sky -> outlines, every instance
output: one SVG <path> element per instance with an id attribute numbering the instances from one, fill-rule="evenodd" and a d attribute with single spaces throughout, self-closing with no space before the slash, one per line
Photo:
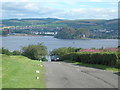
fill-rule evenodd
<path id="1" fill-rule="evenodd" d="M 17 19 L 26 18 L 53 18 L 66 19 L 70 20 L 83 19 L 114 19 L 118 17 L 118 4 L 119 0 L 18 0 L 3 0 L 5 1 L 1 1 L 2 7 L 0 8 L 0 12 L 2 12 L 0 16 L 1 16 L 1 19 L 6 19 L 19 18 Z"/>

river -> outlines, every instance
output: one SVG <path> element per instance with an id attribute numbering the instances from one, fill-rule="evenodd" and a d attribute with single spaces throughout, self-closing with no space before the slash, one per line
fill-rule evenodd
<path id="1" fill-rule="evenodd" d="M 118 40 L 116 39 L 94 39 L 84 40 L 68 39 L 57 39 L 51 36 L 9 36 L 5 37 L 2 37 L 2 41 L 0 41 L 1 44 L 2 42 L 2 47 L 3 47 L 10 50 L 11 51 L 16 50 L 20 50 L 22 46 L 28 46 L 30 44 L 44 43 L 42 44 L 48 47 L 47 48 L 49 52 L 53 50 L 54 49 L 62 47 L 75 47 L 87 49 L 90 48 L 102 48 L 100 47 L 106 48 L 110 48 L 117 47 L 118 45 Z"/>
<path id="2" fill-rule="evenodd" d="M 11 51 L 16 50 L 20 50 L 22 46 L 26 46 L 30 44 L 44 43 L 42 44 L 46 46 L 47 46 L 48 50 L 49 51 L 50 51 L 56 48 L 65 47 L 71 47 L 86 48 L 99 48 L 103 47 L 104 48 L 108 48 L 117 47 L 118 45 L 118 40 L 116 39 L 94 39 L 86 40 L 66 39 L 57 39 L 51 36 L 43 36 L 45 37 L 41 36 L 42 37 L 38 36 L 34 37 L 36 36 L 9 36 L 7 37 L 2 37 L 2 46 L 5 48 L 9 49 Z"/>

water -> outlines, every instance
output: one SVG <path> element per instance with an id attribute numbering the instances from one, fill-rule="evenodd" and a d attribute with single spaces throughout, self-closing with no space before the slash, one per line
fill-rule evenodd
<path id="1" fill-rule="evenodd" d="M 44 43 L 42 44 L 48 47 L 47 48 L 49 52 L 53 50 L 54 49 L 62 47 L 71 47 L 86 48 L 99 48 L 103 47 L 104 48 L 108 48 L 117 47 L 118 45 L 118 40 L 116 39 L 100 39 L 96 40 L 98 39 L 84 40 L 79 40 L 63 39 L 57 39 L 51 36 L 47 36 L 43 37 L 38 36 L 34 37 L 36 36 L 11 36 L 7 37 L 2 37 L 2 47 L 3 47 L 10 50 L 11 51 L 15 50 L 19 50 L 22 48 L 20 47 L 27 46 L 30 44 Z"/>

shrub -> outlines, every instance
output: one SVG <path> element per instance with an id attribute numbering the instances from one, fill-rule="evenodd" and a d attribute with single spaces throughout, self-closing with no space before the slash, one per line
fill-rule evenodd
<path id="1" fill-rule="evenodd" d="M 22 55 L 26 56 L 31 59 L 35 60 L 39 60 L 42 59 L 43 56 L 47 55 L 47 50 L 46 46 L 42 45 L 42 43 L 40 43 L 36 45 L 30 45 L 26 47 L 23 47 L 22 50 Z"/>
<path id="2" fill-rule="evenodd" d="M 15 50 L 11 53 L 14 55 L 21 55 L 21 52 L 16 50 Z"/>
<path id="3" fill-rule="evenodd" d="M 42 57 L 42 61 L 49 61 L 45 58 L 47 57 Z"/>
<path id="4" fill-rule="evenodd" d="M 63 60 L 70 60 L 80 62 L 91 64 L 99 64 L 103 65 L 114 66 L 114 68 L 117 64 L 118 55 L 117 57 L 116 53 L 106 53 L 108 52 L 104 53 L 97 53 L 83 52 L 74 52 L 76 53 L 71 53 L 67 54 L 62 57 Z"/>
<path id="5" fill-rule="evenodd" d="M 74 52 L 72 53 L 70 53 L 65 55 L 61 57 L 61 60 L 67 60 L 78 61 L 79 60 L 79 56 Z"/>
<path id="6" fill-rule="evenodd" d="M 2 48 L 0 48 L 0 54 L 2 54 Z"/>
<path id="7" fill-rule="evenodd" d="M 63 48 L 54 49 L 54 50 L 50 52 L 50 55 L 57 55 L 60 59 L 61 60 L 62 60 L 62 56 L 63 56 L 69 53 L 73 52 L 77 52 L 79 49 L 79 48 L 67 47 L 69 48 L 65 47 L 61 47 Z"/>
<path id="8" fill-rule="evenodd" d="M 11 53 L 8 49 L 2 48 L 1 52 L 2 50 L 2 54 L 11 55 Z"/>
<path id="9" fill-rule="evenodd" d="M 119 68 L 120 70 L 120 52 L 118 52 L 117 55 L 118 58 L 116 64 L 116 68 Z"/>
<path id="10" fill-rule="evenodd" d="M 120 59 L 118 59 L 116 63 L 116 68 L 120 69 Z"/>

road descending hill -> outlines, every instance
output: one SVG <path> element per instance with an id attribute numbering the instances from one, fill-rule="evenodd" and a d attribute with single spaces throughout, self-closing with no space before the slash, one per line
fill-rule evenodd
<path id="1" fill-rule="evenodd" d="M 12 56 L 2 55 L 2 88 L 45 88 L 45 83 L 44 79 L 45 79 L 44 75 L 45 77 L 44 72 L 44 67 L 40 65 L 42 65 L 43 64 L 38 61 L 31 60 L 26 57 L 22 56 Z M 41 73 L 36 73 L 36 70 L 39 70 L 40 72 Z M 41 78 L 37 79 L 36 78 L 37 76 Z"/>
<path id="2" fill-rule="evenodd" d="M 81 66 L 74 65 L 69 63 L 59 62 L 44 62 L 44 64 L 46 68 L 46 80 L 47 88 L 118 88 L 118 74 L 117 76 L 114 72 L 101 70 L 99 69 L 90 68 Z"/>

